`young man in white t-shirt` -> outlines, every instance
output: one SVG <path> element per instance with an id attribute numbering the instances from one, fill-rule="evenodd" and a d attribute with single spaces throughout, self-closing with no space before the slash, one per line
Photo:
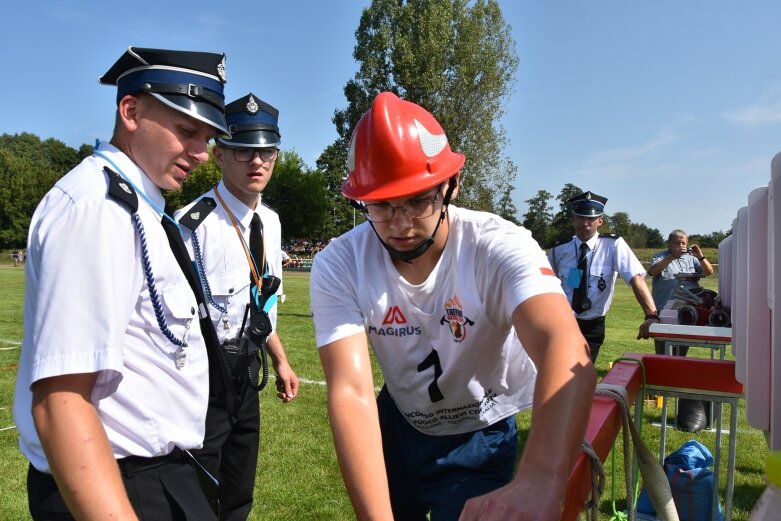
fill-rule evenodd
<path id="1" fill-rule="evenodd" d="M 527 231 L 494 215 L 457 208 L 448 204 L 457 195 L 464 156 L 451 150 L 441 125 L 422 107 L 382 92 L 359 122 L 350 141 L 347 178 L 341 190 L 364 214 L 368 221 L 335 240 L 314 258 L 311 279 L 311 297 L 317 342 L 328 385 L 328 407 L 337 456 L 358 519 L 438 519 L 558 519 L 567 481 L 585 431 L 596 378 L 587 347 L 560 286 L 543 252 Z M 517 440 L 515 413 L 536 404 L 531 430 L 515 475 L 514 468 Z M 370 343 L 382 369 L 385 385 L 376 401 L 368 348 Z"/>

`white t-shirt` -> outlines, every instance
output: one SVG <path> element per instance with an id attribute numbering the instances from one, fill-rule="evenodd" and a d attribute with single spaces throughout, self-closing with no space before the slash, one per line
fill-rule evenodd
<path id="1" fill-rule="evenodd" d="M 177 370 L 175 359 L 176 346 L 160 332 L 142 268 L 140 241 L 127 208 L 107 196 L 105 167 L 116 168 L 94 154 L 64 176 L 42 200 L 31 219 L 28 243 L 23 343 L 15 392 L 14 418 L 18 427 L 20 449 L 38 470 L 50 472 L 31 417 L 31 384 L 47 377 L 78 373 L 99 373 L 92 399 L 116 457 L 136 456 L 149 457 L 168 454 L 176 446 L 185 449 L 202 447 L 209 386 L 207 354 L 198 319 L 197 301 L 172 252 L 159 216 L 139 194 L 138 214 L 143 224 L 155 283 L 166 322 L 174 336 L 187 342 L 185 365 Z M 159 189 L 126 155 L 105 142 L 98 148 L 122 170 L 121 174 L 162 208 L 165 204 Z"/>
<path id="2" fill-rule="evenodd" d="M 225 209 L 212 189 L 176 213 L 177 220 L 187 213 L 203 197 L 209 197 L 215 200 L 216 206 L 196 229 L 206 275 L 214 302 L 228 312 L 224 315 L 211 302 L 208 307 L 221 343 L 236 338 L 240 330 L 250 296 L 250 267 L 241 241 Z M 259 202 L 254 212 L 230 192 L 221 180 L 218 186 L 219 194 L 232 213 L 238 224 L 246 245 L 249 247 L 250 224 L 254 213 L 258 214 L 262 222 L 264 247 L 270 274 L 282 278 L 281 235 L 281 225 L 277 213 Z M 195 259 L 190 231 L 182 227 L 183 236 L 191 258 Z M 267 311 L 273 327 L 276 331 L 277 308 L 276 303 Z"/>
<path id="3" fill-rule="evenodd" d="M 519 341 L 512 326 L 512 312 L 526 299 L 544 293 L 562 293 L 558 279 L 554 277 L 544 253 L 528 231 L 491 214 L 461 209 L 451 205 L 449 209 L 449 238 L 439 262 L 424 283 L 414 286 L 401 277 L 369 224 L 365 223 L 333 241 L 314 258 L 311 276 L 311 298 L 317 345 L 321 347 L 342 338 L 365 331 L 381 366 L 388 390 L 402 413 L 415 428 L 432 436 L 476 431 L 531 406 L 536 369 Z"/>

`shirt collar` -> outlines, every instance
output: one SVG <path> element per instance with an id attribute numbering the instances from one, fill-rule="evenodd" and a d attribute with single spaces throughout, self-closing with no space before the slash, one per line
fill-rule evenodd
<path id="1" fill-rule="evenodd" d="M 132 183 L 137 189 L 142 191 L 151 201 L 158 205 L 161 210 L 165 207 L 165 200 L 160 189 L 139 166 L 134 163 L 126 154 L 108 142 L 99 142 L 97 150 L 109 158 L 122 170 L 118 173 Z"/>
<path id="2" fill-rule="evenodd" d="M 589 246 L 589 250 L 594 250 L 598 241 L 599 233 L 595 233 L 590 239 L 584 242 Z M 585 241 L 581 241 L 577 236 L 574 236 L 577 249 L 580 249 L 580 245 Z"/>
<path id="3" fill-rule="evenodd" d="M 230 192 L 222 179 L 218 184 L 219 193 L 229 210 L 245 230 L 249 228 L 253 215 L 256 212 L 251 209 L 245 204 L 237 198 Z M 257 209 L 261 203 L 259 198 L 256 208 Z"/>

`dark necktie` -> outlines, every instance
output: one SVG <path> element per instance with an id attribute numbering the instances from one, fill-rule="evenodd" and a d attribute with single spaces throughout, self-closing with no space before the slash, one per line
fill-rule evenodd
<path id="1" fill-rule="evenodd" d="M 588 302 L 587 294 L 588 258 L 589 246 L 585 243 L 581 243 L 580 250 L 580 254 L 578 259 L 577 268 L 580 272 L 580 283 L 578 287 L 574 289 L 572 303 L 572 307 L 576 314 L 579 314 L 589 309 L 590 309 L 590 302 Z"/>
<path id="2" fill-rule="evenodd" d="M 250 228 L 249 247 L 251 255 L 254 261 L 257 274 L 258 277 L 262 279 L 263 275 L 264 267 L 263 263 L 264 259 L 264 250 L 262 228 L 262 224 L 258 214 L 254 213 L 251 221 Z M 255 281 L 250 271 L 251 288 L 255 288 Z"/>

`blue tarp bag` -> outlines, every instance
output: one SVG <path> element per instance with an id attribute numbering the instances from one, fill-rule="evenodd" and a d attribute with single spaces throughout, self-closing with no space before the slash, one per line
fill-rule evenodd
<path id="1" fill-rule="evenodd" d="M 711 511 L 712 505 L 714 478 L 713 472 L 710 468 L 714 461 L 709 449 L 696 440 L 689 440 L 678 449 L 666 457 L 664 461 L 664 469 L 670 483 L 671 492 L 681 521 L 711 521 Z M 637 507 L 637 512 L 641 514 L 647 514 L 655 516 L 656 513 L 644 488 L 638 500 Z M 717 521 L 723 521 L 724 517 L 721 504 L 718 504 Z"/>

